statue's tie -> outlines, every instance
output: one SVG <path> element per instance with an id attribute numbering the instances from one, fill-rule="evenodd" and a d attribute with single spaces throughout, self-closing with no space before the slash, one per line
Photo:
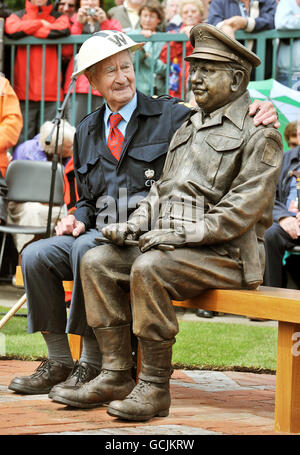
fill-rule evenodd
<path id="1" fill-rule="evenodd" d="M 122 116 L 118 113 L 116 114 L 111 114 L 110 117 L 110 129 L 107 144 L 113 156 L 118 160 L 119 160 L 124 140 L 124 137 L 120 130 L 116 127 L 120 122 L 122 120 Z"/>

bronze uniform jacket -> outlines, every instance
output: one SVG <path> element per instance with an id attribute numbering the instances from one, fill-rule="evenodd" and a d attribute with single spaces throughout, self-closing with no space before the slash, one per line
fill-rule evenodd
<path id="1" fill-rule="evenodd" d="M 148 216 L 150 207 L 152 214 L 157 212 L 155 206 L 159 203 L 159 213 L 151 224 L 155 228 L 172 226 L 176 229 L 184 229 L 186 244 L 181 246 L 197 247 L 206 245 L 221 255 L 228 254 L 240 261 L 243 271 L 245 287 L 255 288 L 262 282 L 264 266 L 264 232 L 272 223 L 272 212 L 277 181 L 279 176 L 282 159 L 282 142 L 280 133 L 271 126 L 254 126 L 253 118 L 248 115 L 248 108 L 250 101 L 249 95 L 246 91 L 242 96 L 215 112 L 203 122 L 201 110 L 193 113 L 176 132 L 172 139 L 161 178 L 153 185 L 147 198 L 141 202 L 139 207 L 132 216 Z"/>

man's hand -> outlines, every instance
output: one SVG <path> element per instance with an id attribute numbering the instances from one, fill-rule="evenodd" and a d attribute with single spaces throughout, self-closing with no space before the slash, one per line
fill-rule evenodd
<path id="1" fill-rule="evenodd" d="M 296 217 L 291 216 L 283 218 L 279 220 L 279 224 L 289 235 L 292 239 L 297 240 L 300 235 L 300 216 L 297 215 Z"/>
<path id="2" fill-rule="evenodd" d="M 268 101 L 255 100 L 249 107 L 249 115 L 252 116 L 254 115 L 253 121 L 256 126 L 260 124 L 267 125 L 273 123 L 275 128 L 279 128 L 280 124 L 278 121 L 277 112 L 272 102 Z"/>
<path id="3" fill-rule="evenodd" d="M 142 253 L 160 244 L 163 244 L 177 246 L 183 246 L 185 243 L 185 235 L 184 230 L 166 229 L 156 229 L 158 230 L 153 230 L 146 233 L 139 237 L 139 247 Z"/>
<path id="4" fill-rule="evenodd" d="M 119 223 L 111 224 L 107 226 L 102 229 L 102 234 L 114 243 L 118 245 L 124 245 L 126 239 L 136 240 L 140 234 L 139 228 L 135 224 L 128 222 Z"/>
<path id="5" fill-rule="evenodd" d="M 75 237 L 77 237 L 81 234 L 85 232 L 85 226 L 82 222 L 77 220 L 74 216 L 75 215 L 67 215 L 58 223 L 56 227 L 55 226 L 56 235 L 60 236 L 63 235 L 71 235 Z"/>
<path id="6" fill-rule="evenodd" d="M 241 16 L 233 16 L 229 18 L 225 20 L 224 19 L 224 24 L 231 27 L 233 30 L 234 31 L 245 29 L 247 25 L 247 19 Z"/>

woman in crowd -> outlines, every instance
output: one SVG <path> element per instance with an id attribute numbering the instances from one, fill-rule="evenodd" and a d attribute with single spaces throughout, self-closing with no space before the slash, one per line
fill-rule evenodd
<path id="1" fill-rule="evenodd" d="M 144 46 L 136 55 L 136 64 L 138 65 L 137 78 L 137 88 L 145 94 L 150 95 L 154 94 L 159 96 L 166 93 L 165 86 L 165 82 L 166 64 L 159 59 L 164 42 L 147 42 Z M 148 38 L 158 31 L 158 27 L 164 20 L 164 13 L 163 8 L 158 0 L 149 0 L 139 9 L 140 27 L 129 31 L 131 33 L 142 34 L 147 38 Z M 151 81 L 153 81 L 153 90 L 151 90 Z"/>
<path id="2" fill-rule="evenodd" d="M 170 42 L 170 56 L 171 68 L 169 90 L 169 95 L 181 98 L 182 96 L 183 61 L 183 46 L 186 45 L 186 56 L 192 55 L 193 48 L 189 40 L 185 43 L 177 42 Z M 183 0 L 180 5 L 179 13 L 183 22 L 180 28 L 179 33 L 185 33 L 189 39 L 191 28 L 202 21 L 203 13 L 204 12 L 203 5 L 201 0 Z M 167 62 L 168 48 L 168 43 L 166 43 L 163 48 L 160 57 L 165 64 Z M 184 62 L 185 66 L 184 75 L 184 93 L 186 89 L 189 71 L 188 63 Z"/>

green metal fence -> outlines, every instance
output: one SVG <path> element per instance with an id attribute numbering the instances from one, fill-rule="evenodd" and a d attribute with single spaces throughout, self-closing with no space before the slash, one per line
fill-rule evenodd
<path id="1" fill-rule="evenodd" d="M 41 71 L 42 73 L 42 95 L 44 91 L 46 81 L 45 66 L 46 46 L 56 46 L 58 59 L 57 70 L 57 80 L 60 81 L 62 73 L 62 54 L 63 46 L 68 45 L 73 45 L 73 57 L 77 54 L 81 44 L 87 39 L 89 35 L 73 35 L 59 40 L 53 39 L 38 39 L 31 37 L 15 40 L 9 39 L 6 35 L 4 38 L 4 52 L 10 56 L 10 65 L 9 74 L 6 74 L 14 87 L 14 65 L 16 54 L 17 46 L 25 46 L 26 50 L 26 68 L 24 68 L 24 78 L 26 78 L 26 89 L 25 112 L 24 124 L 25 138 L 27 137 L 26 133 L 28 126 L 27 113 L 28 115 L 28 92 L 30 73 L 29 75 L 30 52 L 31 46 L 42 46 L 43 54 Z M 254 80 L 263 80 L 270 77 L 276 78 L 276 68 L 277 52 L 280 39 L 289 40 L 291 51 L 290 55 L 292 56 L 292 48 L 294 40 L 300 38 L 300 31 L 281 31 L 271 30 L 266 32 L 256 33 L 246 33 L 239 31 L 235 37 L 246 45 L 251 41 L 253 41 L 256 54 L 260 57 L 262 64 L 254 71 Z M 147 39 L 142 35 L 134 34 L 130 35 L 133 40 L 137 42 L 147 41 L 168 43 L 167 60 L 165 74 L 165 92 L 168 93 L 169 89 L 170 49 L 172 41 L 182 42 L 182 49 L 183 62 L 182 66 L 183 74 L 185 73 L 185 67 L 184 58 L 186 54 L 186 49 L 185 44 L 188 39 L 186 34 L 157 33 Z M 150 75 L 149 80 L 150 94 L 154 94 L 154 82 L 153 72 L 155 61 L 153 58 L 150 67 Z M 136 58 L 135 68 L 137 79 L 137 88 L 139 88 L 139 65 Z M 41 125 L 44 121 L 44 100 L 41 98 Z M 61 102 L 59 98 L 60 82 L 58 83 L 57 104 L 57 108 L 61 107 Z M 185 88 L 182 83 L 181 97 L 185 99 Z M 88 97 L 88 112 L 90 108 L 91 91 Z M 72 93 L 73 101 L 76 97 L 76 93 Z M 290 76 L 292 65 L 290 62 Z M 0 55 L 2 56 L 1 48 Z"/>

